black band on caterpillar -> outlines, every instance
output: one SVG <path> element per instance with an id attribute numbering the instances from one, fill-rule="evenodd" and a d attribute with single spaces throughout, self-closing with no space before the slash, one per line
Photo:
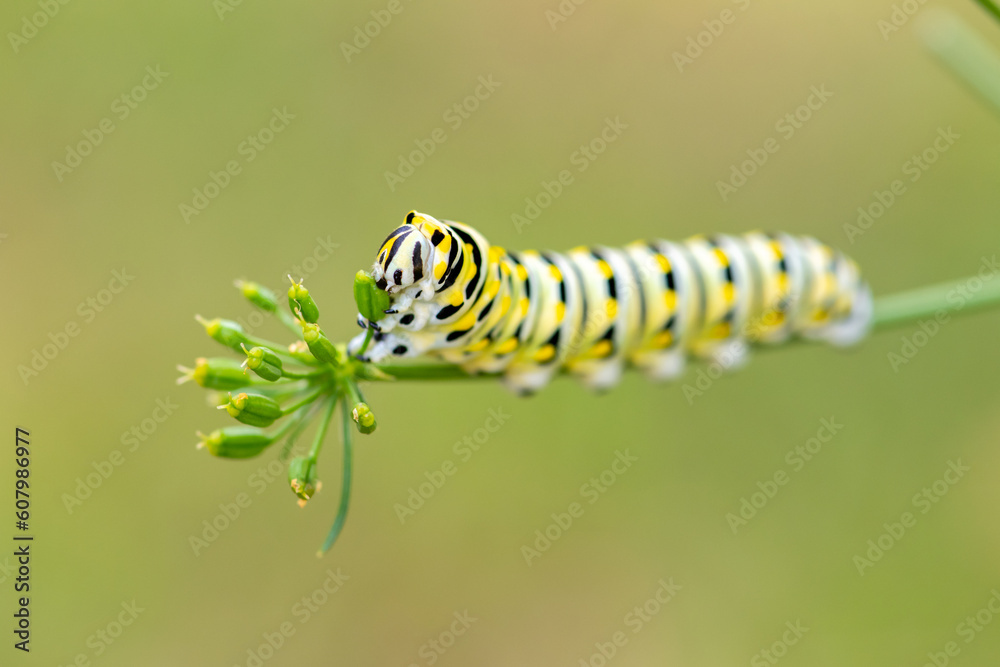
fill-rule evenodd
<path id="1" fill-rule="evenodd" d="M 372 271 L 376 284 L 391 295 L 389 314 L 376 325 L 359 316 L 359 325 L 379 331 L 365 357 L 376 362 L 388 356 L 410 357 L 428 354 L 463 367 L 468 372 L 502 372 L 508 385 L 519 393 L 541 389 L 561 367 L 596 389 L 610 388 L 618 381 L 626 361 L 637 366 L 653 379 L 664 380 L 679 376 L 689 355 L 713 359 L 725 353 L 731 368 L 746 355 L 746 342 L 779 343 L 796 334 L 842 346 L 858 342 L 871 327 L 872 295 L 853 260 L 811 238 L 756 232 L 738 236 L 698 236 L 679 243 L 658 240 L 632 243 L 624 248 L 580 247 L 565 253 L 526 251 L 514 254 L 489 244 L 476 230 L 460 223 L 444 222 L 414 211 L 383 242 Z M 350 350 L 356 353 L 365 338 L 363 333 L 351 341 Z"/>

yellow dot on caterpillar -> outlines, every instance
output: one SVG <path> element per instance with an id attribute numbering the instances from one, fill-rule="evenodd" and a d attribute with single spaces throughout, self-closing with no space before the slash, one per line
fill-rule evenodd
<path id="1" fill-rule="evenodd" d="M 597 263 L 599 268 L 601 272 L 605 278 L 609 278 L 613 277 L 613 272 L 611 267 L 606 260 L 599 260 Z"/>
<path id="2" fill-rule="evenodd" d="M 517 275 L 520 280 L 526 280 L 528 275 L 526 267 L 522 265 L 517 265 Z"/>
<path id="3" fill-rule="evenodd" d="M 557 266 L 553 265 L 549 265 L 549 271 L 552 277 L 557 281 L 561 281 L 563 277 L 561 272 Z"/>
<path id="4" fill-rule="evenodd" d="M 490 343 L 490 339 L 485 338 L 477 342 L 466 347 L 464 351 L 473 352 L 478 352 L 484 350 Z"/>
<path id="5" fill-rule="evenodd" d="M 676 292 L 672 290 L 669 290 L 664 293 L 664 303 L 666 307 L 670 312 L 676 309 L 677 301 L 677 297 Z"/>
<path id="6" fill-rule="evenodd" d="M 663 255 L 658 253 L 655 256 L 656 261 L 663 272 L 669 272 L 671 269 L 671 265 L 668 259 Z"/>
<path id="7" fill-rule="evenodd" d="M 447 266 L 446 261 L 441 261 L 435 265 L 434 270 L 434 276 L 436 280 L 440 281 L 445 273 Z"/>
<path id="8" fill-rule="evenodd" d="M 511 300 L 510 296 L 504 296 L 501 300 L 501 314 L 506 314 L 510 306 Z"/>
<path id="9" fill-rule="evenodd" d="M 476 312 L 469 312 L 458 321 L 454 326 L 455 330 L 464 331 L 472 328 L 476 321 Z"/>
<path id="10" fill-rule="evenodd" d="M 489 250 L 489 257 L 491 262 L 494 263 L 498 261 L 502 257 L 506 254 L 504 248 L 497 246 L 491 246 Z"/>
<path id="11" fill-rule="evenodd" d="M 727 254 L 719 248 L 715 248 L 714 253 L 717 259 L 722 267 L 729 267 L 729 260 Z"/>
<path id="12" fill-rule="evenodd" d="M 522 317 L 526 315 L 529 309 L 530 303 L 528 298 L 522 298 L 519 305 L 520 309 L 520 313 Z"/>
<path id="13" fill-rule="evenodd" d="M 722 290 L 724 298 L 727 303 L 733 302 L 735 295 L 735 289 L 734 285 L 730 283 L 723 284 Z"/>
<path id="14" fill-rule="evenodd" d="M 519 342 L 517 338 L 511 338 L 496 347 L 496 354 L 503 355 L 507 354 L 514 351 L 518 346 Z"/>
<path id="15" fill-rule="evenodd" d="M 602 340 L 595 344 L 590 351 L 591 356 L 599 358 L 609 356 L 613 350 L 613 344 L 607 340 Z"/>
<path id="16" fill-rule="evenodd" d="M 708 337 L 714 339 L 723 339 L 729 337 L 732 328 L 728 322 L 720 322 L 709 332 Z"/>
<path id="17" fill-rule="evenodd" d="M 564 303 L 560 302 L 556 304 L 555 315 L 556 313 L 556 320 L 559 324 L 564 320 L 565 316 L 566 306 Z"/>
<path id="18" fill-rule="evenodd" d="M 454 306 L 458 306 L 462 304 L 463 300 L 462 291 L 459 289 L 452 289 L 449 297 L 449 301 L 450 305 Z"/>
<path id="19" fill-rule="evenodd" d="M 652 342 L 655 348 L 667 348 L 673 341 L 673 334 L 669 331 L 665 331 L 656 335 Z"/>
<path id="20" fill-rule="evenodd" d="M 540 349 L 534 356 L 535 361 L 542 362 L 548 361 L 554 357 L 555 353 L 555 348 L 552 344 L 547 344 Z"/>
<path id="21" fill-rule="evenodd" d="M 617 301 L 613 298 L 609 298 L 606 302 L 606 315 L 608 319 L 614 319 L 617 314 Z"/>

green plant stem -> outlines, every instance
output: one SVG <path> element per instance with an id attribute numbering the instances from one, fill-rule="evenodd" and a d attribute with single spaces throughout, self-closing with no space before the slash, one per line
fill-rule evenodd
<path id="1" fill-rule="evenodd" d="M 308 458 L 316 461 L 322 448 L 326 433 L 330 424 L 337 401 L 338 396 L 334 396 L 328 400 L 326 409 L 320 420 L 319 426 L 312 445 L 308 454 Z"/>
<path id="2" fill-rule="evenodd" d="M 294 412 L 301 407 L 315 400 L 323 390 L 323 387 L 319 387 L 302 398 L 297 402 L 289 406 L 282 409 L 282 416 L 287 415 Z"/>
<path id="3" fill-rule="evenodd" d="M 349 506 L 352 477 L 352 427 L 350 415 L 350 409 L 347 403 L 348 399 L 345 395 L 342 400 L 343 448 L 342 483 L 340 505 L 333 524 L 317 556 L 321 556 L 331 548 L 341 532 L 345 522 Z"/>
<path id="4" fill-rule="evenodd" d="M 362 345 L 357 354 L 360 358 L 366 351 L 369 345 L 374 333 L 373 329 L 367 328 L 365 338 Z"/>
<path id="5" fill-rule="evenodd" d="M 958 78 L 993 105 L 996 109 L 1000 111 L 1000 57 L 997 52 L 986 40 L 954 13 L 944 10 L 925 16 L 919 33 L 924 43 Z M 1000 16 L 995 5 L 980 0 L 979 3 L 994 15 Z"/>
<path id="6" fill-rule="evenodd" d="M 287 378 L 300 379 L 315 378 L 329 373 L 329 368 L 325 369 L 321 369 L 305 373 L 299 373 L 282 369 L 282 376 Z"/>
<path id="7" fill-rule="evenodd" d="M 883 297 L 876 300 L 875 305 L 874 328 L 883 329 L 908 324 L 920 319 L 934 316 L 939 311 L 952 311 L 960 307 L 963 314 L 971 311 L 1000 303 L 1000 280 L 991 280 L 996 276 L 991 274 L 985 281 L 976 275 L 963 280 L 952 281 L 915 289 Z"/>
<path id="8" fill-rule="evenodd" d="M 272 433 L 270 434 L 272 437 L 274 442 L 276 442 L 282 438 L 297 422 L 295 419 L 288 420 Z"/>
<path id="9" fill-rule="evenodd" d="M 300 408 L 298 413 L 291 417 L 289 421 L 296 424 L 287 438 L 278 459 L 284 462 L 288 458 L 298 438 L 309 425 L 320 406 L 315 403 L 307 407 Z"/>
<path id="10" fill-rule="evenodd" d="M 1000 303 L 1000 280 L 982 280 L 978 275 L 963 279 L 951 281 L 876 298 L 874 306 L 873 329 L 880 330 L 903 326 L 925 318 L 934 317 L 940 310 L 966 313 Z M 398 380 L 425 380 L 492 379 L 501 374 L 467 374 L 459 366 L 443 363 L 415 364 L 377 365 L 381 371 Z M 953 304 L 948 297 L 958 302 Z M 961 303 L 961 311 L 956 307 Z M 982 287 L 973 289 L 978 284 Z M 796 341 L 805 342 L 803 338 Z"/>

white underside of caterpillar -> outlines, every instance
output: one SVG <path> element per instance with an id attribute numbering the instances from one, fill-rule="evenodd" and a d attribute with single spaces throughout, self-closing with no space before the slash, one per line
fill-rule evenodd
<path id="1" fill-rule="evenodd" d="M 371 275 L 391 295 L 389 315 L 375 324 L 359 315 L 359 325 L 377 330 L 363 357 L 373 361 L 427 355 L 459 365 L 469 373 L 501 373 L 506 384 L 518 393 L 537 391 L 563 368 L 595 390 L 615 386 L 627 364 L 633 364 L 653 380 L 671 380 L 682 373 L 688 356 L 717 360 L 729 369 L 743 365 L 751 343 L 778 344 L 796 335 L 844 347 L 863 339 L 871 325 L 872 297 L 853 260 L 811 238 L 753 232 L 740 236 L 698 236 L 683 242 L 655 241 L 635 242 L 623 248 L 585 247 L 559 253 L 529 251 L 514 253 L 491 245 L 473 228 L 414 212 L 382 244 Z M 353 354 L 360 349 L 366 334 L 360 334 L 349 343 Z"/>

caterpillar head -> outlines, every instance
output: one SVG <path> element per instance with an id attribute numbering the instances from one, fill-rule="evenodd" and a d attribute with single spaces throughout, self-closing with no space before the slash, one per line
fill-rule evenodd
<path id="1" fill-rule="evenodd" d="M 407 217 L 407 223 L 397 228 L 387 237 L 379 250 L 373 269 L 373 276 L 378 287 L 392 294 L 403 290 L 417 283 L 430 274 L 430 266 L 434 248 L 429 238 L 423 234 L 423 230 L 413 223 L 416 212 L 411 212 Z"/>

